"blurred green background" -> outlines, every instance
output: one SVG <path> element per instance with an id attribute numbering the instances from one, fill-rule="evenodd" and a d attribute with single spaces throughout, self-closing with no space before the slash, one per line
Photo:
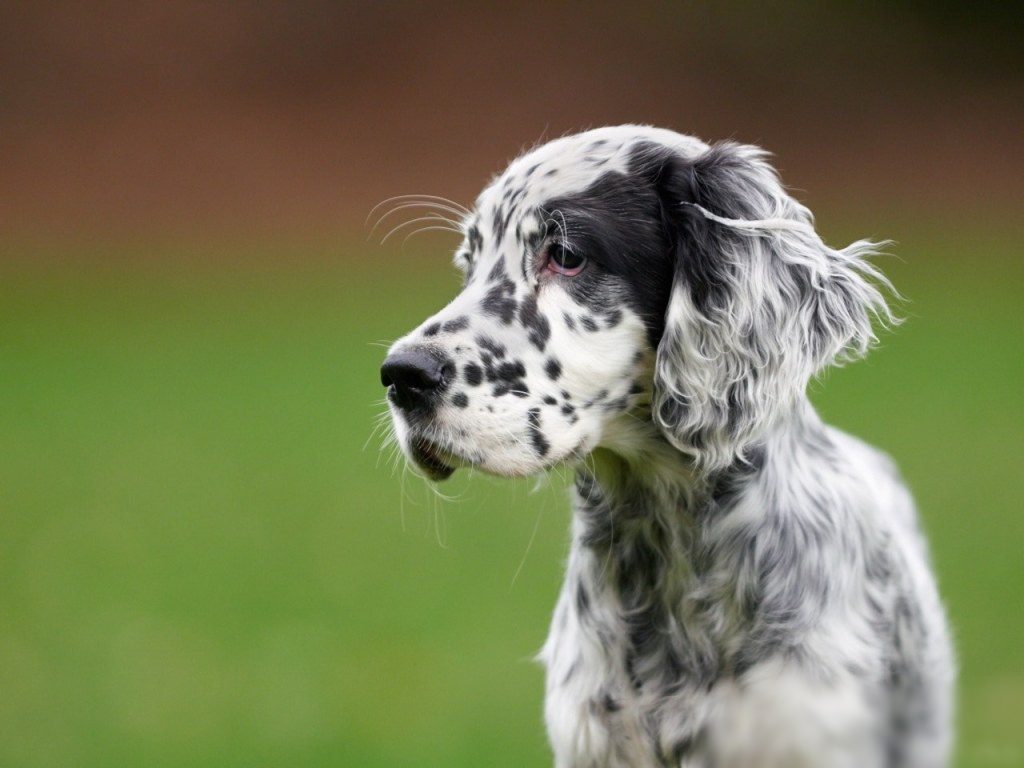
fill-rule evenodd
<path id="1" fill-rule="evenodd" d="M 961 665 L 958 766 L 1024 766 L 1024 452 L 1021 171 L 1022 66 L 998 6 L 982 2 L 970 14 L 914 2 L 860 6 L 791 4 L 524 6 L 509 16 L 477 6 L 300 2 L 291 4 L 9 4 L 0 9 L 0 689 L 0 766 L 542 766 L 550 763 L 541 718 L 542 672 L 530 659 L 543 642 L 566 551 L 567 505 L 561 480 L 510 482 L 460 474 L 434 491 L 382 453 L 373 425 L 383 409 L 377 371 L 386 344 L 443 304 L 457 289 L 447 237 L 427 235 L 404 246 L 368 241 L 363 217 L 388 195 L 427 191 L 468 203 L 490 173 L 537 138 L 613 121 L 655 122 L 710 138 L 733 137 L 766 145 L 833 245 L 870 235 L 897 241 L 881 264 L 905 296 L 905 323 L 865 362 L 832 373 L 812 391 L 827 419 L 893 453 L 918 497 L 952 622 Z"/>

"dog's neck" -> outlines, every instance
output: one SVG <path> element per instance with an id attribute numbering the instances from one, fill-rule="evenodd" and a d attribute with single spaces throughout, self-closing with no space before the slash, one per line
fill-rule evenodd
<path id="1" fill-rule="evenodd" d="M 583 482 L 594 482 L 603 493 L 613 499 L 620 497 L 632 504 L 638 496 L 649 498 L 651 503 L 674 508 L 682 512 L 696 513 L 709 502 L 716 502 L 738 482 L 747 478 L 760 469 L 769 454 L 776 453 L 790 445 L 799 445 L 800 439 L 821 432 L 825 426 L 807 398 L 803 397 L 755 440 L 737 448 L 731 462 L 722 469 L 705 470 L 697 456 L 675 448 L 645 410 L 627 414 L 608 425 L 600 443 L 578 470 Z"/>
<path id="2" fill-rule="evenodd" d="M 824 426 L 810 402 L 804 398 L 778 424 L 737 454 L 733 462 L 724 469 L 704 473 L 695 458 L 673 447 L 651 420 L 623 419 L 608 431 L 602 447 L 592 452 L 576 474 L 577 499 L 574 526 L 575 542 L 590 550 L 603 550 L 613 558 L 619 548 L 665 547 L 657 561 L 680 561 L 675 568 L 686 572 L 701 555 L 699 545 L 708 533 L 706 529 L 730 511 L 749 483 L 758 481 L 766 466 L 782 457 L 796 462 L 808 459 L 799 446 L 818 444 L 814 437 L 824 435 Z"/>
<path id="3" fill-rule="evenodd" d="M 745 490 L 771 473 L 769 464 L 788 454 L 798 458 L 790 443 L 805 440 L 808 430 L 821 433 L 824 428 L 810 404 L 805 402 L 792 417 L 746 450 L 727 469 L 702 475 L 692 457 L 673 449 L 651 424 L 646 445 L 635 433 L 629 442 L 630 454 L 606 448 L 594 451 L 577 473 L 572 546 L 567 577 L 581 615 L 590 604 L 590 624 L 601 637 L 618 639 L 630 678 L 645 678 L 642 660 L 665 656 L 667 669 L 680 664 L 696 683 L 724 667 L 742 662 L 724 656 L 722 636 L 730 631 L 730 622 L 743 621 L 739 606 L 726 605 L 738 585 L 729 583 L 742 571 L 737 562 L 728 561 L 728 553 L 741 557 L 744 547 L 719 547 L 715 541 L 729 512 L 740 509 Z M 755 525 L 742 534 L 725 523 L 730 535 L 756 535 Z M 766 522 L 773 512 L 759 506 L 757 513 Z M 597 605 L 615 606 L 611 614 L 598 610 Z"/>

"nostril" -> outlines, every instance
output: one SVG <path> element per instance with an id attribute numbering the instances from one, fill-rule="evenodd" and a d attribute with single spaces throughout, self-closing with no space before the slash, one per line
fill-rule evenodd
<path id="1" fill-rule="evenodd" d="M 446 361 L 442 366 L 440 370 L 440 381 L 439 383 L 442 387 L 448 384 L 455 378 L 456 370 L 454 363 L 450 361 Z"/>
<path id="2" fill-rule="evenodd" d="M 403 383 L 408 387 L 423 390 L 427 390 L 436 389 L 442 382 L 442 373 L 439 367 L 433 366 L 429 368 L 412 368 L 406 372 Z"/>

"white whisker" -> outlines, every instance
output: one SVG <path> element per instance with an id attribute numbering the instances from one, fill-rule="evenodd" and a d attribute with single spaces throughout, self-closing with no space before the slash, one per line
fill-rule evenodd
<path id="1" fill-rule="evenodd" d="M 412 219 L 401 223 L 391 229 L 382 239 L 379 244 L 383 245 L 393 235 L 400 230 L 411 225 L 419 223 L 428 222 L 446 221 L 441 217 L 434 215 L 429 215 Z M 461 232 L 451 227 L 443 227 L 456 234 L 461 234 Z"/>
<path id="2" fill-rule="evenodd" d="M 383 206 L 396 201 L 436 201 L 454 207 L 467 216 L 472 212 L 469 209 L 454 201 L 441 196 L 425 194 L 414 194 L 410 195 L 400 195 L 387 198 L 376 205 L 370 210 L 363 225 L 368 224 L 373 215 Z"/>
<path id="3" fill-rule="evenodd" d="M 409 202 L 397 206 L 390 209 L 377 219 L 370 231 L 368 237 L 372 237 L 377 228 L 389 217 L 401 210 L 408 209 L 426 209 L 433 212 L 439 216 L 443 216 L 443 213 L 451 213 L 459 218 L 453 219 L 444 216 L 443 219 L 461 230 L 466 214 L 454 208 L 437 203 L 425 202 Z"/>

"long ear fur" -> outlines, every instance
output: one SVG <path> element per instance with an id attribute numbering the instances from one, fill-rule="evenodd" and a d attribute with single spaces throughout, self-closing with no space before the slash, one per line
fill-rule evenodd
<path id="1" fill-rule="evenodd" d="M 729 465 L 803 399 L 809 379 L 827 366 L 864 355 L 875 340 L 871 320 L 895 321 L 878 286 L 891 291 L 891 285 L 867 259 L 876 253 L 877 244 L 861 240 L 839 251 L 826 246 L 814 230 L 812 214 L 783 190 L 777 175 L 759 148 L 728 142 L 714 145 L 693 160 L 662 157 L 655 179 L 676 248 L 674 281 L 655 367 L 653 418 L 674 446 L 694 455 L 700 468 L 710 471 Z"/>

